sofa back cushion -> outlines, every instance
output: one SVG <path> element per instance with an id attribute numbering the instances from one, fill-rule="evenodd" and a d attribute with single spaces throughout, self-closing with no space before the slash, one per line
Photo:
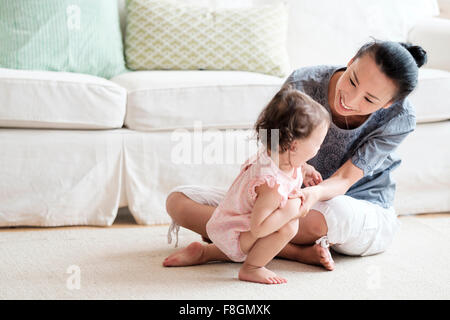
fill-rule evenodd
<path id="1" fill-rule="evenodd" d="M 407 41 L 408 34 L 412 27 L 419 21 L 439 14 L 439 8 L 436 0 L 379 0 L 375 1 L 359 0 L 347 0 L 343 1 L 327 0 L 289 0 L 288 51 L 292 70 L 307 65 L 334 64 L 345 64 L 352 58 L 359 48 L 373 37 L 381 40 L 402 41 Z M 254 0 L 261 3 L 274 0 Z"/>
<path id="2" fill-rule="evenodd" d="M 75 1 L 67 0 L 0 0 L 0 68 L 58 71 L 84 73 L 109 78 L 126 71 L 124 61 L 117 2 L 109 0 L 79 0 Z"/>

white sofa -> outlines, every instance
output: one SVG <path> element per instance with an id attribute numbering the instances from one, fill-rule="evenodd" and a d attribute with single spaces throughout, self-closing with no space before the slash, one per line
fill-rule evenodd
<path id="1" fill-rule="evenodd" d="M 128 72 L 109 80 L 81 74 L 0 69 L 0 226 L 112 225 L 119 208 L 128 207 L 139 224 L 158 224 L 170 222 L 165 207 L 165 199 L 170 189 L 181 184 L 198 184 L 227 187 L 238 171 L 241 163 L 256 147 L 254 140 L 249 140 L 252 125 L 258 113 L 286 79 L 256 73 L 233 71 L 150 71 Z M 290 0 L 288 47 L 292 70 L 302 66 L 320 64 L 346 64 L 359 47 L 373 36 L 377 38 L 411 42 L 422 45 L 429 53 L 428 64 L 420 70 L 419 86 L 410 98 L 416 107 L 418 123 L 416 131 L 409 136 L 398 150 L 404 161 L 394 174 L 398 184 L 395 205 L 398 214 L 409 214 L 450 211 L 450 101 L 448 97 L 450 90 L 450 19 L 439 17 L 437 3 L 432 0 L 408 0 L 367 2 L 354 0 L 336 2 L 332 0 Z M 123 0 L 119 0 L 122 26 L 124 26 L 126 12 Z M 440 1 L 443 17 L 450 6 L 449 0 Z"/>

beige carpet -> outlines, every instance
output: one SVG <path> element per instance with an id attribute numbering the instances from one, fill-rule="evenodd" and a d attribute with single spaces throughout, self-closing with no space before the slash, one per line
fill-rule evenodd
<path id="1" fill-rule="evenodd" d="M 164 268 L 161 264 L 163 259 L 175 249 L 166 243 L 167 226 L 136 226 L 131 222 L 119 219 L 113 227 L 105 228 L 84 227 L 37 229 L 0 229 L 0 299 L 206 299 L 428 299 L 450 299 L 450 213 L 441 215 L 401 217 L 402 227 L 391 248 L 383 254 L 363 258 L 342 256 L 334 253 L 337 268 L 332 272 L 327 272 L 318 267 L 282 260 L 274 260 L 268 266 L 288 279 L 288 283 L 281 285 L 261 285 L 236 280 L 240 264 L 226 263 L 215 263 L 206 265 L 180 268 Z M 200 237 L 182 228 L 180 235 L 180 245 L 184 246 Z"/>

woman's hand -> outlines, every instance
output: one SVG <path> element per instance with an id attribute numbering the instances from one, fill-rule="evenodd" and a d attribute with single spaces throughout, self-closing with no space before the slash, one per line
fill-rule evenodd
<path id="1" fill-rule="evenodd" d="M 308 187 L 316 185 L 322 182 L 323 180 L 321 175 L 314 167 L 310 165 L 305 163 L 303 166 L 302 164 L 303 181 L 304 186 Z"/>
<path id="2" fill-rule="evenodd" d="M 302 204 L 300 207 L 298 215 L 299 218 L 302 218 L 306 216 L 312 207 L 319 199 L 319 197 L 314 187 L 308 187 L 303 189 L 302 188 L 303 199 Z"/>

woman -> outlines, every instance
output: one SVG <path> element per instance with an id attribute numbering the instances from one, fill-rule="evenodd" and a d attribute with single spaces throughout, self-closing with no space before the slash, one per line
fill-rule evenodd
<path id="1" fill-rule="evenodd" d="M 346 255 L 364 256 L 383 252 L 390 245 L 399 225 L 393 206 L 395 184 L 389 175 L 401 162 L 392 152 L 415 127 L 415 116 L 413 108 L 406 98 L 417 85 L 418 68 L 426 62 L 426 53 L 421 47 L 408 44 L 386 41 L 374 41 L 364 45 L 348 63 L 346 67 L 326 66 L 305 67 L 294 71 L 286 81 L 327 108 L 332 117 L 332 122 L 325 139 L 317 155 L 308 162 L 321 173 L 323 181 L 316 185 L 308 185 L 304 190 L 304 201 L 300 210 L 308 213 L 300 222 L 297 234 L 278 256 L 284 258 L 310 264 L 319 264 L 332 271 L 334 263 L 326 245 L 314 243 L 326 235 L 333 250 Z M 167 198 L 166 207 L 176 226 L 180 225 L 206 237 L 205 225 L 227 190 L 211 187 L 181 186 L 174 189 Z M 189 252 L 185 250 L 177 253 L 180 260 L 205 259 L 203 252 Z"/>

